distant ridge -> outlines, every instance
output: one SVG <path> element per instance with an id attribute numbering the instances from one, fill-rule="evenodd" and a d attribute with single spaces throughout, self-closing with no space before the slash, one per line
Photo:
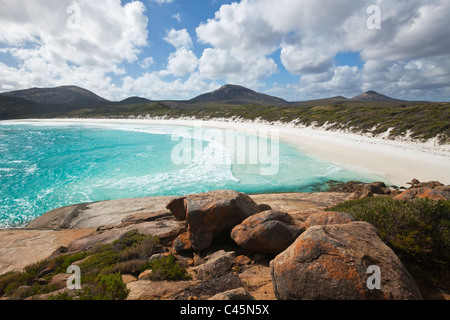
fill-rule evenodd
<path id="1" fill-rule="evenodd" d="M 152 101 L 148 99 L 140 97 L 132 97 L 128 98 L 119 102 L 116 103 L 118 104 L 122 104 L 127 105 L 136 104 L 151 103 Z"/>
<path id="2" fill-rule="evenodd" d="M 230 104 L 251 104 L 274 105 L 285 105 L 289 103 L 281 98 L 270 96 L 265 94 L 259 93 L 249 89 L 242 86 L 228 84 L 214 91 L 209 93 L 203 94 L 189 101 L 193 103 L 197 103 L 218 102 Z"/>
<path id="3" fill-rule="evenodd" d="M 430 103 L 425 101 L 409 101 L 394 99 L 374 91 L 368 91 L 350 99 L 343 96 L 338 96 L 306 101 L 289 102 L 281 98 L 257 92 L 239 85 L 227 84 L 214 91 L 200 95 L 190 100 L 152 100 L 142 97 L 133 96 L 120 101 L 111 101 L 103 98 L 88 90 L 72 85 L 49 88 L 36 88 L 0 93 L 0 119 L 15 119 L 35 117 L 50 117 L 77 116 L 81 114 L 88 114 L 93 116 L 106 115 L 128 115 L 149 112 L 164 116 L 175 110 L 184 110 L 188 111 L 225 106 L 239 106 L 300 107 L 331 106 L 370 105 L 390 106 L 400 105 L 413 105 Z"/>
<path id="4" fill-rule="evenodd" d="M 351 99 L 351 100 L 364 101 L 388 101 L 395 102 L 404 101 L 392 98 L 382 94 L 378 93 L 374 91 L 368 91 L 366 92 L 361 94 Z"/>
<path id="5" fill-rule="evenodd" d="M 73 105 L 88 106 L 108 103 L 111 102 L 85 89 L 75 86 L 60 86 L 62 87 L 48 88 L 34 88 L 23 90 L 9 92 L 0 94 L 2 96 L 18 98 L 24 99 L 34 103 L 43 104 Z"/>

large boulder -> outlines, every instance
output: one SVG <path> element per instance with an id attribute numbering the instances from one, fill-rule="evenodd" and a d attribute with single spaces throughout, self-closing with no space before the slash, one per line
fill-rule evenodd
<path id="1" fill-rule="evenodd" d="M 292 244 L 301 233 L 303 229 L 295 225 L 294 219 L 287 213 L 275 210 L 268 210 L 254 215 L 246 219 L 240 224 L 233 228 L 231 234 L 231 238 L 242 248 L 249 251 L 259 253 L 277 254 L 283 251 Z"/>
<path id="2" fill-rule="evenodd" d="M 352 223 L 312 227 L 307 230 L 286 250 L 277 256 L 270 264 L 272 280 L 277 299 L 286 300 L 353 300 L 378 299 L 395 300 L 422 299 L 421 295 L 413 279 L 392 250 L 384 244 L 378 236 L 376 228 L 367 222 L 352 222 Z M 379 267 L 381 278 L 380 289 L 369 289 L 372 275 L 368 272 L 370 265 Z"/>
<path id="3" fill-rule="evenodd" d="M 186 196 L 187 197 L 173 199 L 167 206 L 174 216 L 181 221 L 185 215 L 188 228 L 189 240 L 193 249 L 199 251 L 206 249 L 210 246 L 215 236 L 225 230 L 230 230 L 237 225 L 250 216 L 260 211 L 259 207 L 249 196 L 235 191 L 227 190 L 220 190 L 211 192 Z M 185 214 L 182 213 L 184 207 Z"/>

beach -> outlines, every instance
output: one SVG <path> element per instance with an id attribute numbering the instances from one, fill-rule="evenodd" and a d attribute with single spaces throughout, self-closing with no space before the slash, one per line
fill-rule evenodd
<path id="1" fill-rule="evenodd" d="M 281 141 L 290 144 L 311 156 L 325 160 L 343 168 L 359 173 L 372 174 L 383 177 L 393 185 L 408 187 L 407 183 L 414 178 L 420 181 L 439 181 L 444 184 L 450 184 L 450 145 L 439 145 L 436 141 L 432 140 L 424 143 L 413 141 L 409 139 L 389 139 L 386 134 L 375 137 L 347 132 L 326 130 L 325 128 L 301 127 L 291 123 L 275 123 L 240 121 L 228 119 L 220 119 L 204 121 L 189 119 L 176 119 L 172 120 L 158 119 L 28 119 L 26 120 L 12 120 L 18 122 L 95 123 L 116 124 L 161 125 L 213 128 L 247 133 L 254 132 L 275 132 Z"/>

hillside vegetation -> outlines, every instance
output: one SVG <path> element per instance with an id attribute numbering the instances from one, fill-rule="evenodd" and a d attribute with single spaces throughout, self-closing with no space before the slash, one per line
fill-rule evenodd
<path id="1" fill-rule="evenodd" d="M 282 122 L 286 123 L 293 122 L 299 125 L 314 125 L 321 126 L 326 125 L 331 129 L 345 129 L 353 132 L 372 133 L 376 135 L 389 132 L 390 137 L 409 137 L 419 140 L 427 140 L 436 137 L 441 144 L 450 142 L 450 103 L 433 103 L 421 104 L 381 102 L 367 101 L 369 102 L 351 102 L 339 104 L 314 106 L 264 106 L 252 105 L 244 106 L 212 104 L 202 106 L 194 105 L 169 106 L 163 103 L 152 103 L 127 106 L 118 106 L 95 109 L 86 109 L 68 113 L 68 117 L 94 118 L 101 117 L 117 118 L 124 117 L 165 117 L 169 118 L 190 117 L 201 119 L 226 118 L 239 118 L 243 120 L 254 120 L 259 119 L 270 122 Z"/>

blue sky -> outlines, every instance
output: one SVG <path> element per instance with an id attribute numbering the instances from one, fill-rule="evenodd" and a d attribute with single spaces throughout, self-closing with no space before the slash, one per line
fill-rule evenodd
<path id="1" fill-rule="evenodd" d="M 292 101 L 306 100 L 340 95 L 352 97 L 370 89 L 400 99 L 417 100 L 450 101 L 450 93 L 450 0 L 413 1 L 391 0 L 253 0 L 230 1 L 210 0 L 153 0 L 131 1 L 109 0 L 96 1 L 80 0 L 0 0 L 0 92 L 36 87 L 50 87 L 62 85 L 79 85 L 111 100 L 119 100 L 132 96 L 140 96 L 155 100 L 174 99 L 189 99 L 229 83 L 236 84 Z M 367 10 L 374 3 L 379 9 L 379 16 Z M 369 23 L 379 22 L 379 28 L 371 28 Z"/>

